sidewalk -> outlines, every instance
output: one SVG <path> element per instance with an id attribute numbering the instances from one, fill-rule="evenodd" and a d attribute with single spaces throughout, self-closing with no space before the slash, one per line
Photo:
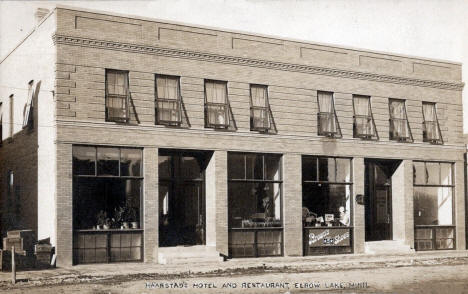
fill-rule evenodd
<path id="1" fill-rule="evenodd" d="M 141 280 L 157 280 L 166 281 L 184 278 L 222 276 L 232 276 L 248 274 L 279 273 L 298 273 L 335 271 L 398 267 L 417 266 L 431 266 L 441 264 L 447 265 L 468 264 L 468 251 L 434 251 L 397 255 L 367 255 L 363 254 L 293 257 L 255 258 L 232 259 L 225 262 L 208 263 L 163 265 L 150 263 L 127 263 L 105 264 L 79 265 L 67 268 L 60 268 L 32 271 L 22 271 L 17 273 L 18 284 L 14 286 L 11 285 L 11 272 L 0 272 L 0 289 L 4 289 L 16 287 L 27 287 L 43 285 L 88 283 L 93 282 L 103 282 Z"/>

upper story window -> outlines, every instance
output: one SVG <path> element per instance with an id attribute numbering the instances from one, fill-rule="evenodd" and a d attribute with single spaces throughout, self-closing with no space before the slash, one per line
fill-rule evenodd
<path id="1" fill-rule="evenodd" d="M 180 77 L 173 76 L 157 75 L 156 78 L 156 118 L 157 124 L 172 125 L 180 125 L 182 119 L 181 110 Z"/>
<path id="2" fill-rule="evenodd" d="M 263 85 L 250 85 L 251 103 L 250 110 L 251 108 L 250 119 L 250 129 L 256 131 L 266 132 L 270 130 L 272 124 L 270 118 L 270 111 L 268 99 L 268 91 L 267 86 Z"/>
<path id="3" fill-rule="evenodd" d="M 436 104 L 429 102 L 422 102 L 423 121 L 423 142 L 429 142 L 433 144 L 443 144 L 443 140 L 441 134 L 437 116 L 436 109 Z"/>
<path id="4" fill-rule="evenodd" d="M 205 127 L 210 128 L 228 128 L 230 123 L 229 106 L 227 96 L 227 82 L 219 81 L 205 80 Z"/>
<path id="5" fill-rule="evenodd" d="M 353 96 L 354 123 L 353 128 L 354 136 L 355 138 L 370 139 L 376 139 L 378 138 L 372 113 L 370 101 L 370 96 L 354 95 Z"/>
<path id="6" fill-rule="evenodd" d="M 128 122 L 129 118 L 128 104 L 129 96 L 128 75 L 128 71 L 112 70 L 107 69 L 106 72 L 106 121 L 123 122 Z"/>
<path id="7" fill-rule="evenodd" d="M 412 142 L 413 140 L 406 113 L 405 100 L 397 99 L 389 99 L 390 124 L 389 136 L 390 140 L 393 140 L 407 142 Z"/>
<path id="8" fill-rule="evenodd" d="M 32 79 L 28 84 L 28 95 L 27 100 L 23 114 L 23 129 L 26 128 L 33 128 L 34 123 L 33 114 L 33 103 L 34 89 L 33 91 L 34 82 Z"/>
<path id="9" fill-rule="evenodd" d="M 322 135 L 330 137 L 341 137 L 341 132 L 335 111 L 333 93 L 329 92 L 318 91 L 317 95 L 318 99 L 318 106 L 319 110 L 318 117 L 318 135 Z"/>

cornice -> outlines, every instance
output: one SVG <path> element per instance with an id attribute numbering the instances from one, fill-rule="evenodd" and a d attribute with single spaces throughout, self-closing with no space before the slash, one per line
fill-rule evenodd
<path id="1" fill-rule="evenodd" d="M 187 50 L 154 46 L 127 43 L 114 41 L 93 39 L 81 37 L 54 34 L 52 37 L 55 44 L 59 44 L 121 51 L 172 57 L 238 65 L 304 73 L 373 81 L 417 86 L 462 91 L 464 83 L 458 83 L 442 81 L 417 79 L 411 78 L 348 70 L 296 64 L 234 56 L 225 55 Z"/>

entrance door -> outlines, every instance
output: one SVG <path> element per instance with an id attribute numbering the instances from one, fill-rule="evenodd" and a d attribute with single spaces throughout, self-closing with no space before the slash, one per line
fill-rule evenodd
<path id="1" fill-rule="evenodd" d="M 365 207 L 365 241 L 392 240 L 392 209 L 391 176 L 398 165 L 400 161 L 390 161 L 366 160 L 365 165 L 366 196 Z"/>
<path id="2" fill-rule="evenodd" d="M 185 152 L 160 152 L 159 159 L 160 174 L 159 181 L 159 246 L 163 247 L 185 245 L 200 245 L 205 244 L 205 204 L 204 189 L 205 183 L 204 179 L 205 157 L 203 153 Z"/>

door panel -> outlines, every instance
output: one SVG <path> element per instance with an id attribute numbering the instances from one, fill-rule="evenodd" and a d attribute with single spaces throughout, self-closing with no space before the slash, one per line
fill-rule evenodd
<path id="1" fill-rule="evenodd" d="M 366 233 L 365 240 L 367 241 L 392 240 L 392 209 L 391 186 L 391 177 L 395 163 L 391 162 L 368 161 L 366 164 L 366 194 L 365 211 L 366 215 L 365 219 Z"/>

